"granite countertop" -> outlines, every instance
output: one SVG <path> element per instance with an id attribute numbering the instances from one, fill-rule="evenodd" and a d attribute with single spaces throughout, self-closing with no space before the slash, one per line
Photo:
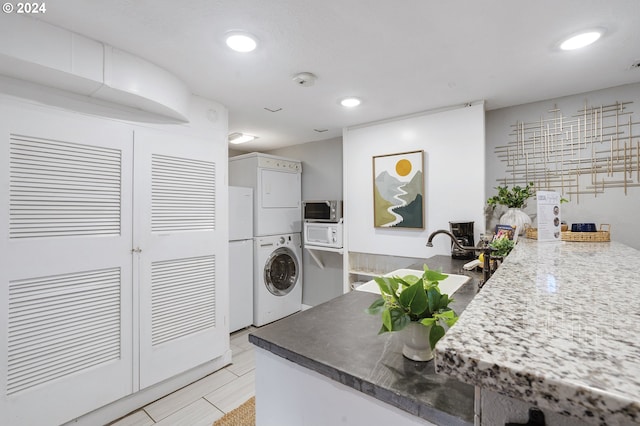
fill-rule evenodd
<path id="1" fill-rule="evenodd" d="M 396 333 L 377 334 L 380 327 L 380 317 L 366 314 L 365 310 L 378 296 L 368 292 L 353 291 L 330 301 L 261 328 L 251 333 L 248 339 L 255 345 L 352 388 L 434 423 L 446 425 L 473 425 L 474 388 L 455 379 L 435 373 L 434 362 L 414 362 L 403 357 L 401 353 L 402 345 Z M 435 256 L 424 261 L 432 269 L 440 269 L 444 272 L 469 275 L 473 278 L 461 287 L 454 295 L 453 309 L 460 313 L 477 293 L 480 274 L 464 271 L 460 268 L 466 261 L 452 259 L 448 256 Z M 423 269 L 421 264 L 407 266 L 411 269 Z"/>
<path id="2" fill-rule="evenodd" d="M 469 305 L 456 324 L 436 346 L 436 370 L 450 377 L 532 403 L 541 407 L 578 418 L 588 423 L 606 425 L 640 424 L 640 279 L 640 251 L 618 243 L 539 242 L 523 239 Z"/>

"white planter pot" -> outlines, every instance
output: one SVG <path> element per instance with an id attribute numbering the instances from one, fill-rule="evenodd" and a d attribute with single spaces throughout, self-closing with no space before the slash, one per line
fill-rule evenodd
<path id="1" fill-rule="evenodd" d="M 431 328 L 423 325 L 418 322 L 410 322 L 404 329 L 399 332 L 403 343 L 402 353 L 405 357 L 414 361 L 430 361 L 434 356 L 429 343 L 429 335 Z"/>
<path id="2" fill-rule="evenodd" d="M 509 225 L 516 228 L 518 235 L 523 235 L 525 231 L 525 224 L 530 226 L 532 222 L 530 217 L 522 210 L 518 208 L 509 208 L 500 218 L 499 223 Z"/>

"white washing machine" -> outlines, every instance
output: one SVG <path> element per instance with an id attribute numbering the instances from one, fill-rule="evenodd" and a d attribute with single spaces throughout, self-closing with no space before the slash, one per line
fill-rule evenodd
<path id="1" fill-rule="evenodd" d="M 253 322 L 255 326 L 262 326 L 292 314 L 301 310 L 302 302 L 302 258 L 301 237 L 299 233 L 254 237 L 254 303 Z"/>

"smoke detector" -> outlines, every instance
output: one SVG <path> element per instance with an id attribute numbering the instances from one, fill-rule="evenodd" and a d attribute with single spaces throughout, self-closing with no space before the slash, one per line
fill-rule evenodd
<path id="1" fill-rule="evenodd" d="M 315 82 L 317 78 L 315 75 L 309 72 L 302 72 L 293 76 L 293 80 L 297 85 L 301 86 L 306 87 L 314 85 Z"/>

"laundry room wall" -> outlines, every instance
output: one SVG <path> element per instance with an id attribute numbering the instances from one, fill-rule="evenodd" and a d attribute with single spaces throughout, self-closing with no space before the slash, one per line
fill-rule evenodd
<path id="1" fill-rule="evenodd" d="M 343 199 L 342 138 L 334 138 L 268 151 L 269 154 L 292 158 L 302 161 L 302 200 Z M 341 254 L 328 252 L 316 252 L 321 259 L 323 264 L 322 269 L 305 249 L 303 253 L 303 304 L 314 306 L 336 297 L 342 294 L 343 266 L 343 259 Z"/>
<path id="2" fill-rule="evenodd" d="M 449 229 L 449 221 L 474 221 L 476 238 L 484 231 L 485 175 L 484 157 L 485 153 L 484 104 L 479 104 L 388 121 L 367 126 L 347 129 L 343 132 L 344 182 L 344 192 L 347 205 L 345 216 L 345 230 L 348 249 L 350 253 L 354 252 L 420 258 L 425 258 L 438 254 L 450 255 L 450 240 L 443 235 L 434 239 L 434 248 L 427 248 L 425 244 L 430 233 L 438 229 Z M 373 220 L 373 180 L 372 156 L 406 152 L 424 149 L 425 198 L 425 229 L 391 228 L 375 228 Z"/>
<path id="3" fill-rule="evenodd" d="M 485 191 L 489 197 L 496 193 L 495 187 L 501 183 L 497 180 L 505 177 L 505 163 L 496 158 L 495 147 L 509 143 L 513 124 L 519 121 L 529 122 L 538 120 L 542 117 L 550 117 L 549 110 L 558 108 L 563 115 L 572 118 L 586 104 L 591 107 L 614 104 L 618 102 L 633 102 L 625 106 L 628 112 L 632 112 L 631 116 L 634 123 L 633 132 L 633 150 L 640 141 L 640 101 L 640 83 L 636 83 L 554 99 L 495 110 L 487 112 L 487 142 L 486 147 L 487 175 Z M 640 229 L 637 218 L 640 207 L 640 187 L 628 186 L 626 195 L 624 188 L 609 188 L 596 196 L 592 194 L 582 194 L 578 197 L 565 195 L 569 202 L 561 205 L 561 218 L 569 224 L 579 222 L 607 223 L 611 225 L 611 239 L 628 245 L 640 250 Z M 531 200 L 525 211 L 534 217 L 536 211 L 536 202 Z M 502 210 L 489 217 L 490 224 L 495 224 Z M 600 149 L 609 149 L 606 141 Z M 628 120 L 628 116 L 624 115 L 624 120 Z M 621 175 L 616 178 L 621 180 Z"/>

